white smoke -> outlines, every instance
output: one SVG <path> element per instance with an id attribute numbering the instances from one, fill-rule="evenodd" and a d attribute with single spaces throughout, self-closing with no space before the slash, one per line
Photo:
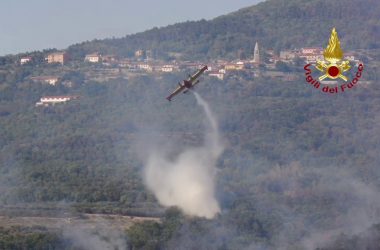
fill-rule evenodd
<path id="1" fill-rule="evenodd" d="M 98 250 L 116 250 L 127 249 L 127 243 L 125 237 L 122 232 L 113 228 L 108 224 L 97 224 L 96 226 L 88 227 L 88 225 L 79 225 L 65 226 L 63 229 L 63 237 L 71 242 L 73 249 Z"/>
<path id="2" fill-rule="evenodd" d="M 183 210 L 186 214 L 193 216 L 205 217 L 210 219 L 220 212 L 220 207 L 214 195 L 214 179 L 216 171 L 216 161 L 223 151 L 223 147 L 220 139 L 217 122 L 210 109 L 208 104 L 196 93 L 194 92 L 198 105 L 202 107 L 206 115 L 209 130 L 205 137 L 205 141 L 203 145 L 198 147 L 187 148 L 174 159 L 169 159 L 162 151 L 157 148 L 153 150 L 148 154 L 148 158 L 144 173 L 145 181 L 146 185 L 155 195 L 162 206 L 177 206 Z"/>

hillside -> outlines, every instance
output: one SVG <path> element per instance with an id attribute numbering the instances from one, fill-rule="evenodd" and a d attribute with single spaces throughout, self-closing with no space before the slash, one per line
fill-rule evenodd
<path id="1" fill-rule="evenodd" d="M 376 125 L 378 121 L 380 90 L 378 86 L 360 87 L 346 95 L 326 96 L 306 86 L 303 79 L 290 83 L 269 81 L 265 79 L 219 81 L 207 77 L 198 90 L 209 102 L 219 119 L 222 134 L 228 145 L 218 164 L 217 195 L 223 210 L 222 215 L 213 221 L 198 219 L 179 219 L 181 227 L 173 240 L 179 244 L 189 244 L 183 237 L 188 234 L 200 239 L 197 249 L 208 242 L 221 246 L 221 241 L 207 241 L 221 236 L 227 239 L 227 249 L 240 249 L 255 241 L 267 244 L 285 244 L 276 238 L 284 234 L 288 240 L 286 244 L 291 245 L 324 230 L 338 230 L 356 225 L 350 218 L 358 213 L 365 217 L 360 225 L 363 232 L 372 225 L 365 222 L 374 215 L 379 207 L 378 190 L 380 173 L 378 169 L 379 155 L 379 129 Z M 15 204 L 56 202 L 60 204 L 74 204 L 74 211 L 136 215 L 150 215 L 157 210 L 158 205 L 153 195 L 143 186 L 141 175 L 141 161 L 136 147 L 141 136 L 165 141 L 180 148 L 199 144 L 202 140 L 202 114 L 191 96 L 182 96 L 169 105 L 164 98 L 177 76 L 169 75 L 162 78 L 142 77 L 127 81 L 120 79 L 102 83 L 89 83 L 73 89 L 65 89 L 66 94 L 74 94 L 82 96 L 78 101 L 61 106 L 39 109 L 30 104 L 34 96 L 55 93 L 63 90 L 19 84 L 12 91 L 13 95 L 1 100 L 3 110 L 0 123 L 2 129 L 0 135 L 1 187 L 0 204 Z M 135 239 L 141 239 L 140 245 L 149 244 L 149 237 L 155 237 L 155 244 L 169 244 L 166 232 L 160 225 L 148 224 L 131 229 Z M 212 230 L 219 225 L 227 229 L 222 232 Z"/>
<path id="2" fill-rule="evenodd" d="M 316 47 L 325 46 L 332 27 L 337 27 L 342 43 L 344 49 L 380 48 L 380 2 L 376 0 L 340 0 L 336 1 L 322 0 L 309 1 L 305 0 L 267 0 L 267 1 L 209 21 L 204 20 L 181 23 L 161 28 L 156 28 L 140 33 L 116 39 L 97 40 L 70 46 L 69 50 L 73 56 L 83 58 L 86 53 L 98 51 L 104 54 L 116 54 L 122 56 L 132 56 L 134 52 L 139 49 L 152 50 L 157 57 L 170 58 L 169 52 L 181 53 L 184 59 L 196 59 L 232 57 L 236 57 L 238 49 L 243 49 L 247 53 L 251 53 L 256 40 L 265 47 L 277 50 L 289 48 L 296 48 L 312 46 Z"/>
<path id="3" fill-rule="evenodd" d="M 20 55 L 0 57 L 0 249 L 127 249 L 149 249 L 350 249 L 378 246 L 380 235 L 380 142 L 380 89 L 378 73 L 374 65 L 379 64 L 379 3 L 374 0 L 357 1 L 293 0 L 269 0 L 263 3 L 208 21 L 189 22 L 152 30 L 118 39 L 99 40 L 71 46 L 68 50 L 74 60 L 64 64 L 44 62 L 48 51 L 32 53 L 33 61 L 22 66 L 19 62 Z M 290 65 L 294 79 L 265 77 L 264 73 L 273 72 L 268 68 L 260 67 L 227 73 L 223 80 L 204 74 L 196 90 L 208 103 L 218 122 L 224 150 L 215 165 L 215 197 L 222 211 L 212 220 L 185 215 L 180 209 L 163 207 L 144 183 L 143 173 L 151 146 L 164 151 L 173 162 L 182 151 L 204 151 L 203 143 L 208 132 L 203 111 L 192 94 L 178 96 L 170 103 L 165 98 L 190 69 L 167 72 L 130 70 L 123 66 L 84 62 L 84 55 L 94 51 L 122 56 L 133 56 L 136 49 L 151 49 L 160 57 L 170 59 L 169 52 L 181 52 L 184 58 L 200 59 L 235 58 L 239 48 L 249 50 L 257 39 L 263 46 L 277 49 L 308 46 L 324 46 L 329 36 L 332 24 L 337 27 L 344 48 L 378 48 L 362 54 L 378 53 L 368 57 L 363 78 L 373 76 L 366 84 L 360 83 L 348 92 L 330 95 L 315 90 L 306 83 L 302 65 Z M 70 102 L 46 106 L 35 106 L 42 96 L 79 96 Z M 110 232 L 98 229 L 104 218 L 129 224 L 127 231 Z M 56 85 L 33 81 L 30 76 L 62 75 Z M 136 216 L 160 218 L 132 225 L 128 220 Z M 114 78 L 90 78 L 110 71 L 117 71 Z M 81 230 L 76 223 L 85 224 L 91 228 L 91 232 Z M 62 230 L 53 230 L 61 222 L 69 227 Z M 87 225 L 87 218 L 95 218 L 95 222 Z"/>

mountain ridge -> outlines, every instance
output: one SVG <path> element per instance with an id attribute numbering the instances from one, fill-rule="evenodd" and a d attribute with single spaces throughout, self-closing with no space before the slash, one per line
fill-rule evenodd
<path id="1" fill-rule="evenodd" d="M 126 36 L 121 38 L 98 40 L 72 45 L 67 49 L 76 57 L 82 57 L 87 53 L 96 51 L 106 54 L 115 54 L 131 57 L 137 49 L 152 50 L 156 57 L 171 59 L 169 53 L 182 53 L 182 59 L 203 59 L 232 58 L 236 56 L 238 50 L 242 49 L 246 52 L 251 52 L 256 41 L 268 48 L 273 48 L 277 51 L 284 49 L 296 48 L 312 46 L 319 47 L 325 46 L 332 28 L 336 27 L 344 48 L 349 49 L 367 49 L 380 48 L 380 2 L 373 0 L 338 0 L 333 2 L 326 0 L 269 0 L 210 20 L 190 21 L 174 24 L 159 28 L 156 27 L 146 31 Z"/>

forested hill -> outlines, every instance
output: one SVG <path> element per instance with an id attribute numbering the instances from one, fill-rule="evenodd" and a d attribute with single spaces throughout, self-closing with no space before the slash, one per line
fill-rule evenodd
<path id="1" fill-rule="evenodd" d="M 224 57 L 235 57 L 238 50 L 243 49 L 247 52 L 251 52 L 256 41 L 268 48 L 280 49 L 313 46 L 324 46 L 327 42 L 332 27 L 336 26 L 344 49 L 375 48 L 380 48 L 380 1 L 376 0 L 291 0 L 268 0 L 261 3 L 209 21 L 203 20 L 176 24 L 161 28 L 156 28 L 140 33 L 116 39 L 96 40 L 70 46 L 69 50 L 74 57 L 82 57 L 87 53 L 98 51 L 104 54 L 116 54 L 122 56 L 130 56 L 138 49 L 152 50 L 155 55 L 161 57 L 168 56 L 169 52 L 181 53 L 183 58 L 192 59 L 219 58 Z"/>

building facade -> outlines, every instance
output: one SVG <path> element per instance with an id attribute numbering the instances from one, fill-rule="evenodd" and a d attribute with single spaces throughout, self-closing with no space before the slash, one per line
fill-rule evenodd
<path id="1" fill-rule="evenodd" d="M 72 100 L 77 99 L 78 99 L 78 96 L 44 96 L 46 97 L 41 97 L 39 102 L 36 103 L 36 106 L 47 106 L 59 104 L 65 103 Z"/>
<path id="2" fill-rule="evenodd" d="M 101 56 L 97 53 L 92 53 L 94 54 L 89 54 L 85 56 L 85 61 L 88 62 L 95 63 L 99 63 L 101 59 Z"/>
<path id="3" fill-rule="evenodd" d="M 63 65 L 63 64 L 67 62 L 68 58 L 68 56 L 66 52 L 56 52 L 48 55 L 47 60 L 48 63 L 59 63 Z"/>

